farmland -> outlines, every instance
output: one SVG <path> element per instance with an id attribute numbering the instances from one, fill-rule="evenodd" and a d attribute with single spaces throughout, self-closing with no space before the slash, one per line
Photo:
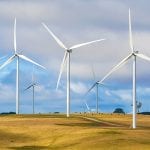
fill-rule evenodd
<path id="1" fill-rule="evenodd" d="M 69 118 L 62 114 L 52 115 L 53 114 L 42 115 L 0 115 L 0 149 L 25 150 L 52 150 L 84 150 L 82 149 L 91 150 L 101 150 L 99 149 L 108 150 L 120 150 L 118 149 L 125 150 L 135 149 L 138 150 L 150 150 L 150 116 L 138 115 L 138 119 L 137 123 L 138 125 L 137 129 L 132 130 L 131 126 L 132 120 L 132 115 L 125 115 L 103 114 L 74 114 Z M 89 120 L 92 118 L 94 120 Z"/>

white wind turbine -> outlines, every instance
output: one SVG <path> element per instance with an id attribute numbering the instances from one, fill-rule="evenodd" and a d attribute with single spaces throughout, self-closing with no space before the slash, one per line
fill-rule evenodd
<path id="1" fill-rule="evenodd" d="M 87 95 L 95 86 L 96 88 L 96 113 L 100 112 L 99 111 L 99 85 L 104 86 L 106 85 L 101 82 L 100 84 L 99 79 L 97 82 L 95 78 L 95 73 L 93 68 L 92 66 L 92 71 L 94 79 L 94 83 L 89 89 L 86 93 L 85 95 Z"/>
<path id="2" fill-rule="evenodd" d="M 106 85 L 98 81 L 96 81 L 87 92 L 86 94 L 88 94 L 95 86 L 96 88 L 96 113 L 100 112 L 99 111 L 99 85 L 104 86 Z"/>
<path id="3" fill-rule="evenodd" d="M 40 67 L 45 69 L 46 68 L 41 65 L 35 62 L 29 58 L 25 56 L 18 53 L 16 42 L 16 19 L 15 17 L 14 26 L 14 53 L 8 60 L 3 63 L 4 64 L 0 66 L 0 69 L 4 68 L 6 66 L 10 63 L 16 58 L 17 62 L 16 63 L 16 114 L 19 114 L 19 60 L 22 59 L 29 62 L 34 64 Z"/>
<path id="4" fill-rule="evenodd" d="M 132 98 L 133 100 L 132 104 L 133 106 L 133 110 L 132 127 L 135 128 L 136 128 L 136 57 L 138 57 L 148 61 L 150 61 L 150 57 L 147 56 L 138 52 L 139 51 L 135 51 L 133 45 L 132 34 L 131 21 L 130 8 L 129 11 L 129 40 L 130 50 L 131 50 L 130 54 L 126 57 L 120 62 L 115 66 L 113 67 L 111 71 L 106 74 L 99 83 L 103 82 L 106 78 L 110 75 L 120 67 L 126 63 L 130 58 L 133 58 L 133 82 L 132 80 L 133 88 Z"/>
<path id="5" fill-rule="evenodd" d="M 67 61 L 67 117 L 69 117 L 70 113 L 70 54 L 71 54 L 73 49 L 79 48 L 79 47 L 91 44 L 97 42 L 105 40 L 106 39 L 101 39 L 93 41 L 80 44 L 75 45 L 69 48 L 66 47 L 53 33 L 48 27 L 46 24 L 42 23 L 42 24 L 44 27 L 51 35 L 56 41 L 61 48 L 65 49 L 65 53 L 63 59 L 63 61 L 62 61 L 59 75 L 57 83 L 57 85 L 56 89 L 58 88 L 61 77 L 66 61 Z"/>
<path id="6" fill-rule="evenodd" d="M 37 86 L 37 85 L 34 80 L 34 67 L 33 65 L 32 78 L 32 82 L 25 90 L 25 91 L 31 88 L 32 88 L 32 105 L 33 115 L 35 112 L 35 86 Z"/>

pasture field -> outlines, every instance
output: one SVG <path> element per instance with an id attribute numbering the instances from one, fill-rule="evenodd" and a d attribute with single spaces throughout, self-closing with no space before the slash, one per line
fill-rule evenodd
<path id="1" fill-rule="evenodd" d="M 138 115 L 138 125 L 137 129 L 132 130 L 131 126 L 132 120 L 132 115 L 125 115 L 103 114 L 74 114 L 69 118 L 62 114 L 52 115 L 53 114 L 42 115 L 0 115 L 0 150 L 54 150 L 150 150 L 150 116 Z M 93 118 L 93 120 L 89 120 L 89 118 Z"/>

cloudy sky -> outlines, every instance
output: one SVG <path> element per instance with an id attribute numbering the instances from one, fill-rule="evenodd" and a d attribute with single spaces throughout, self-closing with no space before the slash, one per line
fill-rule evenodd
<path id="1" fill-rule="evenodd" d="M 59 0 L 14 0 L 10 1 L 4 0 L 0 0 L 0 56 L 6 56 L 0 60 L 0 64 L 2 64 L 14 53 L 13 42 L 13 28 L 15 16 L 17 20 L 17 51 L 31 58 L 46 67 L 47 71 L 43 70 L 39 67 L 35 67 L 34 72 L 35 80 L 38 86 L 35 89 L 35 111 L 43 113 L 58 111 L 62 112 L 66 112 L 66 69 L 64 71 L 59 89 L 55 90 L 61 62 L 63 57 L 64 51 L 48 33 L 41 24 L 43 22 L 55 33 L 67 47 L 84 42 L 104 38 L 108 39 L 106 41 L 100 42 L 74 50 L 71 55 L 71 108 L 72 112 L 79 111 L 83 111 L 85 108 L 84 100 L 86 100 L 90 108 L 94 110 L 96 103 L 95 98 L 95 93 L 94 88 L 85 98 L 84 96 L 85 92 L 91 87 L 95 80 L 99 80 L 115 65 L 130 53 L 128 38 L 128 9 L 131 8 L 133 35 L 134 49 L 149 56 L 150 56 L 149 44 L 150 38 L 150 19 L 149 15 L 150 5 L 150 1 L 146 0 Z M 100 102 L 99 107 L 102 112 L 111 112 L 117 107 L 121 107 L 129 114 L 132 110 L 131 104 L 132 102 L 132 59 L 127 64 L 110 76 L 105 82 L 108 86 L 104 87 L 99 86 L 99 98 Z M 0 76 L 0 112 L 15 111 L 15 92 L 16 60 L 1 70 Z M 140 59 L 137 59 L 137 100 L 142 102 L 142 106 L 141 111 L 150 111 L 150 63 Z M 32 64 L 26 62 L 22 60 L 20 62 L 20 113 L 32 113 L 32 90 L 24 91 L 24 90 L 32 81 Z M 95 73 L 95 77 L 93 77 L 92 66 Z"/>

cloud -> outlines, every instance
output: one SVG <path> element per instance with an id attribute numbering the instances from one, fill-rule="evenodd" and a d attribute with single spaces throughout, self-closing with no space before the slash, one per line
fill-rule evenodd
<path id="1" fill-rule="evenodd" d="M 122 100 L 123 103 L 131 103 L 132 101 L 132 90 L 130 89 L 118 89 L 114 90 L 107 90 L 106 89 L 105 94 L 110 97 L 114 97 L 115 101 L 115 102 L 119 102 L 119 104 Z"/>
<path id="2" fill-rule="evenodd" d="M 81 82 L 71 82 L 71 89 L 74 93 L 81 94 L 85 94 L 88 90 L 87 86 Z"/>
<path id="3" fill-rule="evenodd" d="M 94 64 L 96 80 L 99 80 L 114 66 L 130 53 L 128 38 L 128 8 L 131 8 L 132 23 L 134 48 L 147 55 L 150 56 L 149 47 L 150 35 L 149 2 L 145 1 L 128 1 L 112 0 L 108 1 L 104 0 L 99 1 L 99 0 L 92 1 L 88 0 L 58 0 L 52 1 L 46 0 L 42 1 L 38 0 L 36 1 L 32 0 L 20 1 L 16 0 L 10 1 L 6 0 L 4 1 L 0 1 L 0 16 L 1 20 L 0 31 L 0 46 L 1 44 L 0 55 L 11 54 L 13 53 L 13 30 L 14 18 L 17 18 L 17 50 L 30 57 L 34 60 L 47 67 L 47 72 L 42 73 L 42 70 L 37 69 L 36 80 L 41 84 L 36 89 L 37 100 L 40 104 L 41 100 L 45 100 L 41 106 L 40 110 L 49 109 L 44 105 L 52 105 L 58 108 L 61 104 L 65 109 L 66 89 L 66 70 L 64 70 L 59 91 L 55 91 L 56 84 L 62 59 L 64 54 L 64 51 L 48 33 L 41 24 L 41 22 L 45 22 L 48 26 L 60 39 L 68 47 L 80 43 L 94 40 L 102 38 L 106 38 L 108 40 L 74 50 L 71 55 L 71 79 L 72 101 L 76 100 L 80 101 L 82 98 L 78 97 L 88 90 L 89 84 L 92 85 L 93 79 L 91 71 L 91 64 Z M 131 98 L 132 72 L 132 61 L 130 60 L 126 65 L 115 72 L 105 81 L 116 86 L 110 91 L 106 91 L 105 94 L 118 102 L 118 99 L 129 102 Z M 6 90 L 10 90 L 10 96 L 15 92 L 11 88 L 15 89 L 15 70 L 15 65 L 13 64 L 4 69 L 3 69 L 0 75 L 1 83 Z M 137 58 L 137 85 L 142 87 L 149 86 L 149 63 Z M 21 74 L 20 78 L 21 82 L 21 90 L 31 82 L 31 65 L 21 62 Z M 21 98 L 28 101 L 32 98 L 28 93 L 21 93 Z M 139 89 L 138 94 L 148 98 L 148 90 L 144 89 L 145 94 L 142 95 Z M 6 95 L 3 93 L 3 98 Z M 12 97 L 7 97 L 8 100 Z M 92 99 L 93 95 L 89 97 Z"/>
<path id="4" fill-rule="evenodd" d="M 112 94 L 107 90 L 106 89 L 105 94 L 108 96 L 112 96 Z"/>
<path id="5" fill-rule="evenodd" d="M 14 100 L 15 102 L 15 91 L 14 87 L 9 85 L 0 83 L 0 97 L 1 101 L 5 102 L 5 103 L 10 101 L 10 102 Z"/>

